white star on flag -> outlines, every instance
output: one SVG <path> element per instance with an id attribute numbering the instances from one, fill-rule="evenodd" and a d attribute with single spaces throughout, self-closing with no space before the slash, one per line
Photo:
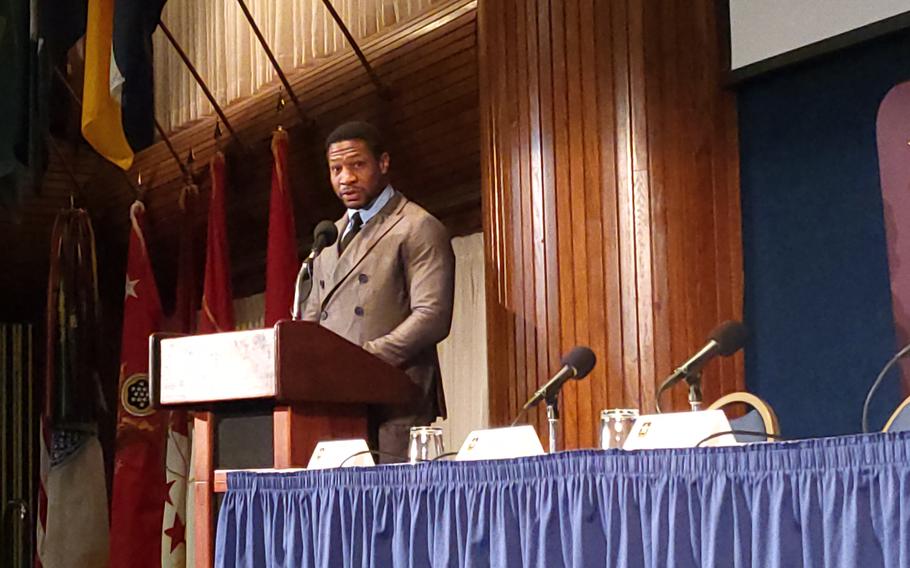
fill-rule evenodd
<path id="1" fill-rule="evenodd" d="M 134 280 L 130 280 L 128 274 L 126 278 L 125 295 L 125 299 L 131 297 L 138 298 L 135 288 L 139 281 L 138 279 Z"/>

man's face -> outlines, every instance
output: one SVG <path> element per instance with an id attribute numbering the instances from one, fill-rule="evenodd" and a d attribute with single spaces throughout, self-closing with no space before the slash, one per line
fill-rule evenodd
<path id="1" fill-rule="evenodd" d="M 348 209 L 360 209 L 372 202 L 387 185 L 387 175 L 389 164 L 389 156 L 386 152 L 376 158 L 364 140 L 354 139 L 336 142 L 329 146 L 327 153 L 331 183 L 336 194 Z"/>

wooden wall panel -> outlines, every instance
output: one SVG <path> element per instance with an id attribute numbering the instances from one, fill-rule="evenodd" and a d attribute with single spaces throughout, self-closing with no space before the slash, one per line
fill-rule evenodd
<path id="1" fill-rule="evenodd" d="M 594 446 L 600 409 L 631 406 L 652 412 L 657 383 L 704 343 L 707 334 L 720 320 L 741 318 L 742 276 L 735 117 L 732 94 L 723 90 L 722 75 L 726 68 L 725 18 L 713 1 L 480 0 L 478 19 L 481 90 L 481 164 L 486 245 L 491 418 L 497 423 L 508 423 L 528 397 L 560 367 L 559 357 L 574 345 L 590 345 L 600 362 L 586 381 L 572 382 L 563 390 L 563 436 L 566 447 Z M 743 386 L 742 356 L 710 365 L 705 374 L 705 395 L 708 400 Z M 675 389 L 664 406 L 685 408 L 685 388 Z M 542 408 L 528 418 L 545 433 Z"/>

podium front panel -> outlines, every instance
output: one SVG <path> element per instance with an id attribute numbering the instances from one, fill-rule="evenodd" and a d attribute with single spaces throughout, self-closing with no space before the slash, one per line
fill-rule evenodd
<path id="1" fill-rule="evenodd" d="M 249 331 L 220 333 L 161 340 L 160 405 L 198 404 L 202 402 L 212 402 L 274 398 L 277 392 L 275 366 L 275 339 L 273 330 L 269 328 Z"/>

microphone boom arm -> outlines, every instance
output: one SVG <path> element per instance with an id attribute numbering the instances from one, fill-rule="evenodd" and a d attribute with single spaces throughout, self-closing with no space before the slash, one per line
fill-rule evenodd
<path id="1" fill-rule="evenodd" d="M 302 319 L 302 306 L 307 300 L 312 290 L 313 268 L 313 263 L 315 259 L 325 247 L 333 245 L 336 241 L 338 236 L 337 226 L 331 221 L 326 220 L 319 222 L 314 230 L 314 238 L 311 252 L 303 262 L 297 276 L 292 310 L 292 319 L 297 320 Z M 308 282 L 309 286 L 304 291 L 304 285 Z"/>
<path id="2" fill-rule="evenodd" d="M 312 290 L 312 269 L 313 255 L 306 258 L 302 264 L 297 277 L 295 285 L 295 290 L 292 314 L 292 320 L 298 320 L 302 319 L 303 311 L 302 307 L 306 302 Z M 304 291 L 303 289 L 304 285 L 308 280 L 311 285 Z"/>

